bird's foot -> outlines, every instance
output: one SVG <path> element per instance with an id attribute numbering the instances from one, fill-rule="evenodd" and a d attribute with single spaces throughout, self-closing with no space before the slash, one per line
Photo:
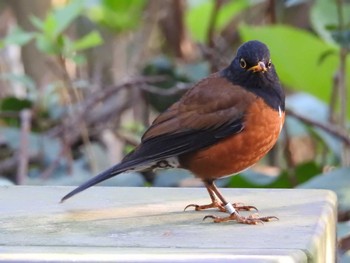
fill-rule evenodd
<path id="1" fill-rule="evenodd" d="M 184 209 L 184 211 L 191 207 L 194 207 L 195 211 L 199 211 L 212 208 L 216 208 L 220 211 L 222 212 L 226 212 L 226 210 L 222 203 L 221 203 L 217 201 L 213 201 L 211 204 L 203 205 L 191 204 L 187 205 Z"/>
<path id="2" fill-rule="evenodd" d="M 253 214 L 246 217 L 241 216 L 239 213 L 235 212 L 226 217 L 220 217 L 212 215 L 208 215 L 203 218 L 203 220 L 205 220 L 209 218 L 213 218 L 213 222 L 218 223 L 230 221 L 235 221 L 239 223 L 252 225 L 263 224 L 264 222 L 268 222 L 274 220 L 280 220 L 275 216 L 259 217 L 259 215 L 257 214 Z"/>
<path id="3" fill-rule="evenodd" d="M 234 203 L 232 204 L 235 209 L 235 210 L 240 211 L 249 211 L 253 210 L 258 211 L 258 210 L 255 206 L 245 205 L 242 203 Z"/>
<path id="4" fill-rule="evenodd" d="M 199 211 L 212 208 L 216 208 L 220 211 L 223 212 L 227 212 L 227 211 L 225 207 L 221 202 L 215 201 L 210 204 L 206 205 L 188 204 L 184 209 L 184 211 L 188 209 L 190 207 L 194 207 L 196 211 Z M 247 206 L 241 203 L 233 203 L 233 208 L 238 211 L 249 211 L 254 210 L 258 211 L 258 209 L 254 206 Z"/>

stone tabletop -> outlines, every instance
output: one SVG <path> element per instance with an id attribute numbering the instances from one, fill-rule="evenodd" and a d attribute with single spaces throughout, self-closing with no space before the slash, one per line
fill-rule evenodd
<path id="1" fill-rule="evenodd" d="M 323 190 L 293 189 L 221 189 L 227 200 L 256 206 L 261 216 L 277 216 L 280 220 L 257 225 L 245 225 L 229 222 L 218 224 L 209 219 L 202 222 L 203 217 L 209 214 L 222 215 L 226 214 L 213 210 L 201 211 L 183 211 L 184 207 L 190 203 L 205 204 L 209 203 L 209 196 L 204 188 L 166 188 L 94 187 L 70 199 L 63 203 L 59 203 L 60 198 L 72 189 L 71 187 L 39 186 L 6 186 L 0 188 L 0 262 L 17 261 L 36 262 L 40 261 L 61 262 L 177 262 L 181 261 L 192 262 L 209 262 L 213 261 L 224 262 L 275 262 L 334 262 L 335 248 L 336 198 L 334 192 Z M 245 216 L 254 212 L 240 212 Z"/>

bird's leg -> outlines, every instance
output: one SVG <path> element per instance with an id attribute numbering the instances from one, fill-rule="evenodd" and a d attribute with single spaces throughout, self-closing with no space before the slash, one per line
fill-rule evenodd
<path id="1" fill-rule="evenodd" d="M 278 218 L 274 216 L 260 217 L 259 218 L 258 214 L 253 214 L 247 217 L 241 216 L 232 204 L 227 202 L 213 182 L 210 187 L 211 191 L 219 198 L 224 206 L 225 210 L 230 213 L 230 215 L 226 217 L 219 217 L 212 215 L 208 215 L 203 218 L 203 220 L 208 219 L 206 218 L 211 218 L 213 219 L 215 223 L 217 223 L 229 221 L 237 221 L 238 223 L 249 224 L 255 224 L 253 225 L 259 224 L 264 222 L 268 222 L 274 219 L 278 220 Z"/>
<path id="2" fill-rule="evenodd" d="M 213 181 L 204 181 L 205 185 L 206 188 L 208 192 L 212 202 L 210 204 L 204 205 L 190 204 L 186 206 L 184 210 L 185 210 L 190 207 L 194 207 L 196 211 L 204 210 L 206 209 L 213 208 L 217 208 L 222 212 L 229 212 L 226 207 L 225 205 L 226 201 L 224 202 L 223 203 L 224 198 L 223 197 L 217 188 Z M 231 205 L 235 210 L 242 211 L 248 211 L 253 210 L 251 209 L 257 210 L 257 208 L 253 206 L 247 206 L 243 205 L 240 203 L 234 203 Z"/>
<path id="3" fill-rule="evenodd" d="M 196 211 L 204 210 L 206 209 L 213 208 L 217 208 L 222 212 L 226 212 L 226 210 L 223 204 L 222 203 L 217 197 L 211 188 L 211 187 L 209 186 L 213 184 L 212 180 L 211 182 L 205 181 L 205 186 L 209 194 L 210 198 L 212 202 L 210 204 L 204 205 L 190 204 L 186 206 L 184 210 L 185 210 L 190 207 L 194 207 Z"/>

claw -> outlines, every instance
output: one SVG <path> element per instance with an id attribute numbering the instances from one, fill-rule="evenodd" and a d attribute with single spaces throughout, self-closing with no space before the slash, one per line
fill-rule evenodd
<path id="1" fill-rule="evenodd" d="M 268 222 L 274 219 L 279 220 L 276 216 L 259 217 L 259 215 L 257 214 L 253 214 L 247 217 L 244 217 L 239 214 L 235 212 L 230 215 L 226 217 L 219 217 L 212 215 L 208 215 L 203 218 L 203 221 L 208 218 L 214 219 L 213 220 L 214 223 L 218 223 L 230 221 L 235 221 L 238 223 L 247 224 L 251 225 L 264 224 L 264 222 Z"/>
<path id="2" fill-rule="evenodd" d="M 215 220 L 217 217 L 213 215 L 208 215 L 204 217 L 202 221 L 204 221 L 208 218 L 211 218 Z"/>
<path id="3" fill-rule="evenodd" d="M 254 206 L 247 206 L 242 203 L 233 203 L 233 206 L 236 210 L 241 211 L 249 211 L 253 210 L 258 211 L 258 209 Z"/>
<path id="4" fill-rule="evenodd" d="M 194 207 L 197 212 L 199 210 L 197 210 L 199 207 L 199 205 L 194 204 L 191 204 L 187 205 L 184 209 L 185 212 L 189 207 Z"/>
<path id="5" fill-rule="evenodd" d="M 218 202 L 213 202 L 213 203 L 205 205 L 190 204 L 188 205 L 184 208 L 184 212 L 187 208 L 192 207 L 196 208 L 195 209 L 195 211 L 199 211 L 212 208 L 216 208 L 220 211 L 222 212 L 226 212 L 226 210 L 223 206 L 223 205 Z"/>
<path id="6" fill-rule="evenodd" d="M 265 217 L 261 217 L 260 220 L 262 220 L 264 222 L 269 222 L 273 220 L 274 219 L 278 221 L 279 221 L 279 218 L 275 216 L 269 216 Z"/>

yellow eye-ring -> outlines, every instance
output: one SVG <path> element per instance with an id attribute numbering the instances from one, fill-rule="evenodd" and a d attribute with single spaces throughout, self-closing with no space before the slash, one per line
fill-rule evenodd
<path id="1" fill-rule="evenodd" d="M 267 65 L 268 69 L 269 68 L 272 66 L 272 62 L 271 59 L 270 59 Z"/>
<path id="2" fill-rule="evenodd" d="M 240 60 L 240 64 L 241 68 L 246 68 L 247 65 L 245 60 L 242 58 Z"/>

